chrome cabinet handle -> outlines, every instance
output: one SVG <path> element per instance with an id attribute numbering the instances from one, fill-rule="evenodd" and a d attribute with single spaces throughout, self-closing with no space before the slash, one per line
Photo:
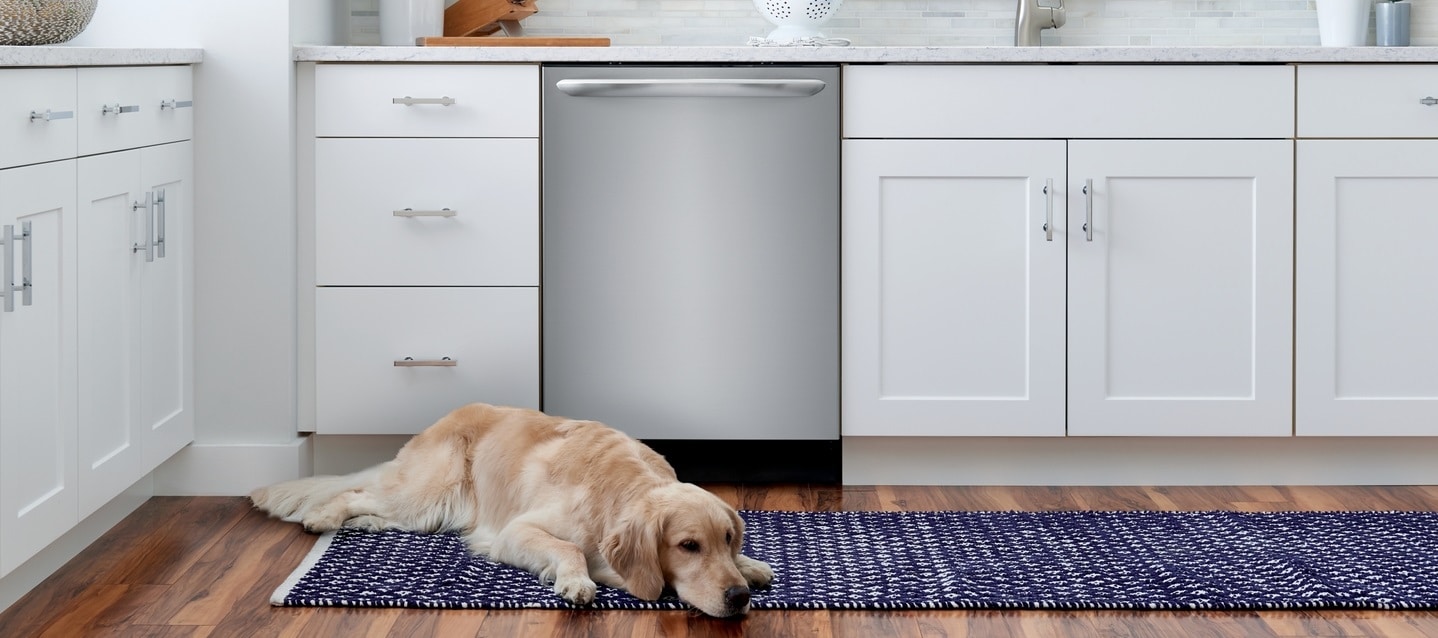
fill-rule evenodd
<path id="1" fill-rule="evenodd" d="M 395 360 L 393 363 L 394 367 L 456 367 L 458 361 L 447 356 L 437 360 L 416 360 L 411 357 L 406 357 L 401 360 Z"/>
<path id="2" fill-rule="evenodd" d="M 74 117 L 74 111 L 54 111 L 47 109 L 43 112 L 31 111 L 29 118 L 31 122 L 43 121 L 48 122 L 53 120 L 70 119 Z"/>
<path id="3" fill-rule="evenodd" d="M 157 231 L 154 243 L 156 257 L 163 259 L 166 255 L 166 190 L 157 188 L 154 203 Z"/>
<path id="4" fill-rule="evenodd" d="M 193 108 L 193 100 L 172 100 L 162 100 L 159 106 L 160 110 L 162 111 L 169 109 Z"/>
<path id="5" fill-rule="evenodd" d="M 439 98 L 415 98 L 408 96 L 392 98 L 392 104 L 396 104 L 408 106 L 419 105 L 432 105 L 449 106 L 457 104 L 457 100 L 448 96 L 444 96 Z"/>
<path id="6" fill-rule="evenodd" d="M 1438 105 L 1438 98 L 1429 96 L 1419 99 L 1420 104 L 1427 106 L 1431 106 Z"/>
<path id="7" fill-rule="evenodd" d="M 4 246 L 3 256 L 4 262 L 3 273 L 4 279 L 3 286 L 0 286 L 0 296 L 4 296 L 4 312 L 14 312 L 16 292 L 22 294 L 22 304 L 26 306 L 32 305 L 32 245 L 31 222 L 21 222 L 21 231 L 19 235 L 15 234 L 13 225 L 4 225 L 0 241 Z M 22 283 L 16 286 L 14 282 L 14 245 L 17 241 L 26 243 L 22 253 Z"/>
<path id="8" fill-rule="evenodd" d="M 438 210 L 419 210 L 408 208 L 405 209 L 392 211 L 393 216 L 410 218 L 417 217 L 456 217 L 459 211 L 449 208 L 445 208 Z"/>
<path id="9" fill-rule="evenodd" d="M 1046 237 L 1046 241 L 1053 241 L 1053 178 L 1048 178 L 1042 192 L 1046 195 L 1046 213 L 1045 222 L 1042 227 L 1045 232 Z"/>
<path id="10" fill-rule="evenodd" d="M 1093 179 L 1086 179 L 1083 191 L 1086 206 L 1085 213 L 1085 221 L 1083 228 L 1086 237 L 1086 241 L 1093 242 Z"/>
<path id="11" fill-rule="evenodd" d="M 137 105 L 123 105 L 116 103 L 112 105 L 104 104 L 101 111 L 102 116 L 107 115 L 117 115 L 125 113 L 130 113 L 139 112 L 141 106 Z"/>
<path id="12" fill-rule="evenodd" d="M 153 193 L 146 191 L 144 203 L 137 201 L 132 204 L 132 212 L 144 211 L 145 223 L 144 240 L 132 244 L 132 254 L 144 251 L 146 255 L 146 263 L 154 261 L 154 228 L 155 223 Z"/>
<path id="13" fill-rule="evenodd" d="M 826 81 L 810 78 L 778 79 L 735 79 L 719 78 L 718 79 L 566 79 L 557 81 L 555 87 L 563 93 L 577 97 L 807 97 L 817 94 L 827 86 Z"/>

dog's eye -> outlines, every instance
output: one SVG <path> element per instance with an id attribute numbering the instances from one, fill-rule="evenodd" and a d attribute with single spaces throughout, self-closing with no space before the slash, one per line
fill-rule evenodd
<path id="1" fill-rule="evenodd" d="M 700 551 L 700 544 L 694 540 L 684 540 L 679 543 L 679 546 L 687 552 L 696 553 Z"/>
<path id="2" fill-rule="evenodd" d="M 732 544 L 733 536 L 733 532 L 726 532 L 725 543 L 727 544 L 725 545 Z"/>

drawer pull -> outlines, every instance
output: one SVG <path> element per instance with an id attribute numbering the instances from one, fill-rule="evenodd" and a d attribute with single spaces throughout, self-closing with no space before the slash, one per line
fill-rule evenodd
<path id="1" fill-rule="evenodd" d="M 406 357 L 401 360 L 395 360 L 392 364 L 396 367 L 457 367 L 457 360 L 448 357 L 444 357 L 438 360 L 416 360 L 411 357 Z"/>
<path id="2" fill-rule="evenodd" d="M 70 119 L 74 117 L 74 111 L 53 111 L 48 109 L 43 112 L 30 111 L 30 122 L 43 121 L 48 122 L 53 120 Z"/>
<path id="3" fill-rule="evenodd" d="M 459 211 L 447 208 L 436 210 L 419 210 L 407 208 L 402 210 L 396 210 L 392 211 L 393 215 L 397 217 L 413 218 L 414 217 L 455 217 Z"/>
<path id="4" fill-rule="evenodd" d="M 1438 98 L 1430 97 L 1425 97 L 1419 100 L 1421 104 L 1427 106 L 1431 106 L 1438 105 Z"/>
<path id="5" fill-rule="evenodd" d="M 117 115 L 125 113 L 130 113 L 139 112 L 140 108 L 139 105 L 122 105 L 117 103 L 113 105 L 102 105 L 102 116 L 107 115 Z"/>
<path id="6" fill-rule="evenodd" d="M 193 108 L 193 100 L 171 100 L 162 100 L 159 106 L 161 111 L 168 109 Z"/>
<path id="7" fill-rule="evenodd" d="M 398 104 L 407 106 L 420 105 L 434 105 L 449 106 L 457 104 L 457 100 L 448 96 L 437 98 L 415 98 L 408 96 L 400 98 L 392 98 L 392 104 Z"/>

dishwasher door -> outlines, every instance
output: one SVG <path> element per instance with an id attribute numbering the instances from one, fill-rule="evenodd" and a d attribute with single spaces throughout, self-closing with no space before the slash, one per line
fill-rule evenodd
<path id="1" fill-rule="evenodd" d="M 603 421 L 640 439 L 708 440 L 834 440 L 839 438 L 839 72 L 837 67 L 545 67 L 543 71 L 543 377 L 542 404 L 550 414 Z"/>

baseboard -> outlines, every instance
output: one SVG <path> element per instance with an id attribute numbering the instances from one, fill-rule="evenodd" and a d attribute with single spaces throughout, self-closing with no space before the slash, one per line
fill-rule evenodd
<path id="1" fill-rule="evenodd" d="M 302 436 L 283 443 L 265 444 L 191 444 L 177 453 L 154 471 L 154 494 L 170 496 L 241 496 L 261 486 L 311 475 L 313 470 L 311 437 Z"/>
<path id="2" fill-rule="evenodd" d="M 0 579 L 0 613 L 8 608 L 58 570 L 149 499 L 152 492 L 152 477 L 147 476 L 120 494 L 31 558 Z"/>
<path id="3" fill-rule="evenodd" d="M 845 437 L 843 445 L 843 483 L 850 485 L 1295 485 L 1438 485 L 1438 437 L 1186 438 L 1100 438 L 1096 437 L 1028 438 Z"/>

